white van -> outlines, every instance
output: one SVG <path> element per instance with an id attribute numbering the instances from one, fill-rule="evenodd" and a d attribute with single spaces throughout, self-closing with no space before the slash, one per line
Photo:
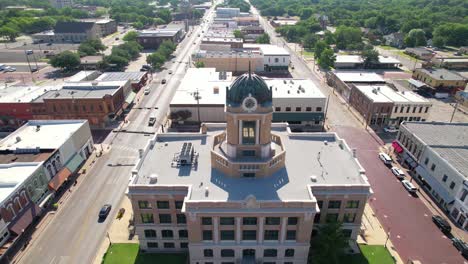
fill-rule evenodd
<path id="1" fill-rule="evenodd" d="M 392 160 L 390 156 L 385 153 L 381 152 L 380 154 L 379 152 L 379 157 L 383 162 L 383 163 L 387 165 L 391 165 L 392 164 Z"/>

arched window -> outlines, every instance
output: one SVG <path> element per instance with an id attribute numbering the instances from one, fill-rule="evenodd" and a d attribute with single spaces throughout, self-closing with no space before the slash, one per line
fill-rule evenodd
<path id="1" fill-rule="evenodd" d="M 14 199 L 14 203 L 18 206 L 21 211 L 22 207 L 19 197 L 17 197 Z"/>
<path id="2" fill-rule="evenodd" d="M 12 215 L 12 219 L 16 217 L 16 213 L 14 209 L 12 204 L 11 203 L 7 206 L 7 210 L 9 210 Z"/>
<path id="3" fill-rule="evenodd" d="M 146 229 L 145 231 L 144 229 L 145 237 L 148 238 L 155 238 L 156 236 L 156 231 L 151 229 Z"/>
<path id="4" fill-rule="evenodd" d="M 61 169 L 62 165 L 60 160 L 60 156 L 57 156 L 56 159 L 57 168 L 60 169 Z"/>
<path id="5" fill-rule="evenodd" d="M 58 172 L 58 169 L 56 165 L 56 161 L 54 159 L 52 162 L 52 165 L 55 171 Z"/>
<path id="6" fill-rule="evenodd" d="M 27 197 L 26 191 L 23 190 L 21 193 L 21 195 L 25 201 L 26 206 L 29 202 L 28 195 Z"/>
<path id="7" fill-rule="evenodd" d="M 47 169 L 50 175 L 50 177 L 52 177 L 56 174 L 53 173 L 51 165 L 49 165 L 51 164 L 47 165 Z"/>

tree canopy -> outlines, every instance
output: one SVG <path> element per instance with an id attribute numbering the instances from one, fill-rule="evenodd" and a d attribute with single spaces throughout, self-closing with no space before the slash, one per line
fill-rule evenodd
<path id="1" fill-rule="evenodd" d="M 53 67 L 60 68 L 67 71 L 70 70 L 77 68 L 80 64 L 80 58 L 78 54 L 70 51 L 64 51 L 52 57 L 49 62 Z"/>
<path id="2" fill-rule="evenodd" d="M 107 47 L 103 45 L 100 39 L 90 39 L 81 43 L 78 48 L 78 51 L 81 56 L 90 56 L 98 54 L 100 51 L 104 51 L 106 48 Z"/>
<path id="3" fill-rule="evenodd" d="M 318 235 L 313 239 L 312 244 L 314 248 L 313 253 L 314 251 L 313 262 L 315 264 L 340 264 L 340 256 L 342 256 L 346 247 L 347 247 L 348 243 L 347 239 L 344 235 L 342 229 L 342 224 L 339 222 L 334 222 L 321 225 L 318 230 Z"/>

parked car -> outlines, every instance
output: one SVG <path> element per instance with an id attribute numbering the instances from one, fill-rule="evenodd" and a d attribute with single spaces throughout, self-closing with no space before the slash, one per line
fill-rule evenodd
<path id="1" fill-rule="evenodd" d="M 119 37 L 116 37 L 115 40 L 119 40 Z"/>
<path id="2" fill-rule="evenodd" d="M 154 125 L 156 122 L 156 117 L 150 117 L 148 122 L 148 126 L 154 126 Z"/>
<path id="3" fill-rule="evenodd" d="M 38 68 L 36 67 L 32 67 L 31 70 L 31 72 L 37 72 L 38 70 Z"/>
<path id="4" fill-rule="evenodd" d="M 455 237 L 451 239 L 452 243 L 457 250 L 461 252 L 462 256 L 464 256 L 466 260 L 467 258 L 468 260 L 468 244 L 466 243 L 462 240 L 458 238 Z"/>
<path id="5" fill-rule="evenodd" d="M 144 94 L 147 95 L 150 93 L 150 88 L 148 87 L 147 86 L 144 90 Z"/>
<path id="6" fill-rule="evenodd" d="M 388 133 L 394 133 L 398 132 L 398 129 L 394 126 L 388 126 L 384 128 L 384 131 Z"/>
<path id="7" fill-rule="evenodd" d="M 417 190 L 417 189 L 410 181 L 406 180 L 403 180 L 401 181 L 404 187 L 408 192 L 412 194 L 416 194 Z"/>
<path id="8" fill-rule="evenodd" d="M 34 53 L 33 50 L 27 50 L 24 52 L 28 55 L 30 55 Z"/>
<path id="9" fill-rule="evenodd" d="M 172 74 L 173 73 L 172 70 L 168 70 L 170 71 L 167 73 Z"/>
<path id="10" fill-rule="evenodd" d="M 447 220 L 438 215 L 433 215 L 432 218 L 432 220 L 435 224 L 442 232 L 446 233 L 450 233 L 451 231 L 451 227 Z"/>
<path id="11" fill-rule="evenodd" d="M 164 84 L 166 83 L 166 79 L 162 79 L 161 83 Z"/>
<path id="12" fill-rule="evenodd" d="M 16 71 L 16 68 L 10 66 L 6 66 L 4 69 L 5 72 L 12 72 Z"/>
<path id="13" fill-rule="evenodd" d="M 390 165 L 392 164 L 392 160 L 391 158 L 388 154 L 381 152 L 380 154 L 379 152 L 379 157 L 383 162 L 386 165 Z"/>
<path id="14" fill-rule="evenodd" d="M 47 46 L 52 46 L 52 42 L 51 44 L 50 42 L 45 45 Z"/>
<path id="15" fill-rule="evenodd" d="M 101 209 L 99 212 L 99 218 L 101 219 L 105 219 L 107 217 L 111 210 L 112 206 L 109 204 L 105 204 Z"/>
<path id="16" fill-rule="evenodd" d="M 396 167 L 392 167 L 391 170 L 394 175 L 399 179 L 404 179 L 405 175 L 404 172 L 400 169 Z"/>

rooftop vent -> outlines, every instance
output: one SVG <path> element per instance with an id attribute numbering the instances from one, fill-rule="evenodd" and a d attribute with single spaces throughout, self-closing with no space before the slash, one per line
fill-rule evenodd
<path id="1" fill-rule="evenodd" d="M 354 147 L 352 150 L 352 154 L 355 159 L 357 156 L 357 151 Z"/>
<path id="2" fill-rule="evenodd" d="M 184 142 L 181 149 L 179 157 L 179 161 L 180 165 L 187 165 L 192 164 L 194 149 L 192 143 L 188 142 Z"/>
<path id="3" fill-rule="evenodd" d="M 205 187 L 205 196 L 207 197 L 209 194 L 209 188 L 207 187 Z"/>
<path id="4" fill-rule="evenodd" d="M 36 132 L 40 131 L 40 127 L 42 126 L 38 125 L 36 127 Z"/>
<path id="5" fill-rule="evenodd" d="M 326 140 L 324 140 L 324 145 L 328 145 L 328 141 Z"/>
<path id="6" fill-rule="evenodd" d="M 158 175 L 156 174 L 151 174 L 149 177 L 149 184 L 155 184 L 157 183 Z"/>
<path id="7" fill-rule="evenodd" d="M 317 176 L 313 175 L 311 176 L 310 177 L 311 181 L 313 182 L 317 182 Z"/>
<path id="8" fill-rule="evenodd" d="M 19 136 L 17 136 L 16 139 L 16 143 L 20 142 L 21 141 L 21 137 Z"/>

